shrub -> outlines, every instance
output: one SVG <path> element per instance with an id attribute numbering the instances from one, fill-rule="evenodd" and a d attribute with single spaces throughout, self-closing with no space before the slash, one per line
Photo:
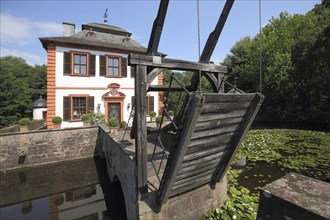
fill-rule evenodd
<path id="1" fill-rule="evenodd" d="M 174 111 L 173 110 L 169 110 L 168 113 L 170 116 L 174 116 Z"/>
<path id="2" fill-rule="evenodd" d="M 161 122 L 162 116 L 160 116 L 160 115 L 156 117 L 156 122 L 159 123 Z"/>
<path id="3" fill-rule="evenodd" d="M 110 128 L 111 127 L 119 127 L 119 120 L 116 118 L 110 118 L 108 122 Z"/>
<path id="4" fill-rule="evenodd" d="M 31 120 L 28 118 L 23 118 L 19 120 L 19 125 L 23 125 L 24 126 L 25 125 L 26 126 L 31 124 Z"/>
<path id="5" fill-rule="evenodd" d="M 151 111 L 150 114 L 151 117 L 155 117 L 156 116 L 156 112 L 155 111 Z"/>
<path id="6" fill-rule="evenodd" d="M 122 121 L 120 124 L 121 127 L 124 128 L 125 128 L 127 124 L 126 121 Z"/>
<path id="7" fill-rule="evenodd" d="M 62 118 L 59 116 L 54 116 L 52 119 L 52 123 L 55 124 L 61 124 L 62 122 Z"/>
<path id="8" fill-rule="evenodd" d="M 85 122 L 89 122 L 91 118 L 92 117 L 88 114 L 84 114 L 82 117 L 82 121 Z"/>

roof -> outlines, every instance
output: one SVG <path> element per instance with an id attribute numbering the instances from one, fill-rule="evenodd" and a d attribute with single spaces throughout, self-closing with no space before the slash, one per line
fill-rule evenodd
<path id="1" fill-rule="evenodd" d="M 47 50 L 47 45 L 57 43 L 67 43 L 79 45 L 84 45 L 95 46 L 114 49 L 125 50 L 135 52 L 146 53 L 147 49 L 137 42 L 130 37 L 131 33 L 123 29 L 118 27 L 105 24 L 89 23 L 91 24 L 86 24 L 82 25 L 82 31 L 79 32 L 67 37 L 47 37 L 39 38 L 42 43 L 44 48 Z"/>
<path id="2" fill-rule="evenodd" d="M 92 23 L 88 23 L 90 24 L 86 24 L 82 25 L 82 30 L 91 30 L 105 33 L 109 33 L 126 36 L 130 37 L 133 34 L 127 31 L 122 28 L 106 24 Z"/>
<path id="3" fill-rule="evenodd" d="M 45 100 L 41 98 L 39 98 L 39 99 L 34 102 L 33 101 L 32 108 L 47 108 L 47 104 L 46 100 Z"/>

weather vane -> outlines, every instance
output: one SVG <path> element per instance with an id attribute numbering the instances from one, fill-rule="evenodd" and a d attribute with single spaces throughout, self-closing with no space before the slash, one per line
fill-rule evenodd
<path id="1" fill-rule="evenodd" d="M 107 21 L 108 15 L 108 8 L 106 8 L 104 15 L 104 23 L 107 24 L 108 20 Z"/>

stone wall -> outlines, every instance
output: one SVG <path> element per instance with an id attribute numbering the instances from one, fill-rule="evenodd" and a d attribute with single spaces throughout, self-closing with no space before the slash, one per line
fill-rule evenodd
<path id="1" fill-rule="evenodd" d="M 102 151 L 103 156 L 106 157 L 107 165 L 107 169 L 108 175 L 111 181 L 119 181 L 121 185 L 124 194 L 127 217 L 129 219 L 137 219 L 138 214 L 137 201 L 137 191 L 136 181 L 135 166 L 134 153 L 125 150 L 125 145 L 120 145 L 116 140 L 109 136 L 106 130 L 101 127 L 100 130 L 97 144 Z"/>
<path id="2" fill-rule="evenodd" d="M 204 214 L 209 210 L 213 210 L 218 207 L 221 207 L 224 203 L 227 197 L 226 182 L 226 175 L 222 181 L 215 185 L 215 187 L 213 190 L 209 185 L 205 185 L 183 194 L 174 197 L 169 199 L 166 203 L 162 205 L 161 210 L 158 211 L 159 207 L 155 202 L 155 193 L 149 193 L 148 198 L 143 200 L 144 201 L 139 201 L 139 219 L 143 220 L 152 219 L 179 219 L 177 220 L 185 219 L 187 220 L 192 219 L 196 219 L 200 216 Z"/>
<path id="3" fill-rule="evenodd" d="M 0 134 L 0 170 L 4 170 L 34 165 L 61 161 L 87 157 L 94 155 L 99 127 L 88 127 L 86 128 L 82 127 L 82 128 L 51 130 L 35 131 L 35 132 Z"/>
<path id="4" fill-rule="evenodd" d="M 260 192 L 259 206 L 258 211 L 257 220 L 287 219 L 322 220 L 330 220 L 330 183 L 325 182 L 301 175 L 294 173 L 289 173 L 283 177 L 263 187 Z"/>

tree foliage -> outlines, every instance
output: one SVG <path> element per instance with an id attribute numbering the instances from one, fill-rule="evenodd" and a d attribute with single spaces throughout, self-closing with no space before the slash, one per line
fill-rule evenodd
<path id="1" fill-rule="evenodd" d="M 1 80 L 0 89 L 0 127 L 4 127 L 12 124 L 16 124 L 19 119 L 27 117 L 31 119 L 32 113 L 32 103 L 42 95 L 46 94 L 46 65 L 37 65 L 33 67 L 29 65 L 21 58 L 10 56 L 0 57 L 0 82 Z"/>
<path id="2" fill-rule="evenodd" d="M 172 73 L 176 79 L 185 87 L 187 87 L 191 85 L 192 75 L 193 77 L 193 72 L 185 71 L 176 71 L 166 70 L 163 75 L 164 77 L 163 84 L 165 85 L 169 85 L 170 83 Z M 167 105 L 167 110 L 172 110 L 176 113 L 180 108 L 182 104 L 185 99 L 186 94 L 183 90 L 183 92 L 171 92 L 169 96 L 169 99 Z M 202 77 L 201 80 L 201 85 L 198 89 L 198 91 L 207 92 L 212 92 L 212 88 L 211 85 L 208 80 L 204 77 Z M 172 80 L 172 87 L 175 86 L 179 86 L 179 84 L 174 80 Z M 164 98 L 168 97 L 167 96 L 167 92 L 164 92 Z"/>
<path id="3" fill-rule="evenodd" d="M 260 72 L 259 51 L 262 50 L 262 92 L 266 97 L 259 115 L 259 119 L 270 121 L 293 121 L 315 123 L 330 123 L 330 93 L 328 88 L 330 83 L 330 15 L 329 0 L 326 0 L 316 6 L 305 15 L 290 15 L 285 12 L 280 13 L 279 18 L 272 18 L 266 26 L 262 28 L 262 32 L 253 38 L 246 37 L 237 42 L 231 49 L 231 54 L 228 55 L 222 64 L 228 66 L 228 80 L 232 81 L 238 78 L 237 86 L 246 92 L 257 92 L 260 88 L 259 78 Z"/>

